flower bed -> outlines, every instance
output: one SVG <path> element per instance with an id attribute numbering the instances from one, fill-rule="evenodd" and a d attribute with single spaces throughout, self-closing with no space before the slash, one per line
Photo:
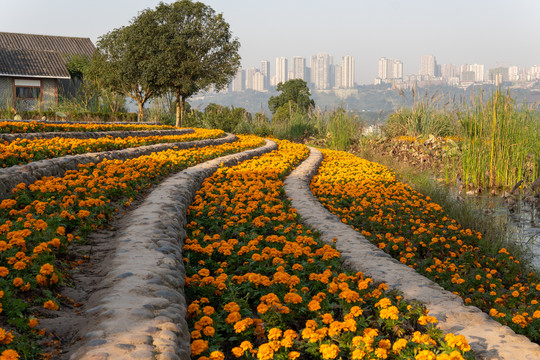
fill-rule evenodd
<path id="1" fill-rule="evenodd" d="M 181 142 L 215 138 L 225 135 L 223 130 L 194 129 L 194 132 L 181 135 L 153 136 L 145 137 L 136 137 L 118 138 L 106 137 L 95 139 L 79 139 L 58 137 L 50 139 L 37 139 L 33 140 L 25 139 L 21 139 L 10 142 L 0 143 L 0 167 L 7 167 L 15 165 L 20 165 L 39 160 L 70 155 L 130 148 L 160 143 L 166 143 Z"/>
<path id="2" fill-rule="evenodd" d="M 409 186 L 398 181 L 390 170 L 381 165 L 364 160 L 348 153 L 322 150 L 325 158 L 317 176 L 312 179 L 311 189 L 327 209 L 340 217 L 344 223 L 349 224 L 373 243 L 395 258 L 463 298 L 465 303 L 477 306 L 499 322 L 512 328 L 516 333 L 525 335 L 535 342 L 540 341 L 540 279 L 532 273 L 523 273 L 519 263 L 504 247 L 494 254 L 478 247 L 481 234 L 470 229 L 464 229 L 454 220 L 447 217 L 443 209 L 429 198 L 413 190 Z"/>
<path id="3" fill-rule="evenodd" d="M 470 348 L 463 337 L 449 334 L 444 337 L 434 325 L 436 319 L 428 315 L 420 304 L 407 304 L 397 293 L 387 292 L 386 284 L 375 284 L 361 273 L 352 273 L 344 269 L 340 261 L 340 253 L 333 247 L 322 243 L 316 234 L 304 227 L 283 192 L 283 179 L 308 153 L 306 146 L 278 140 L 281 149 L 230 168 L 222 168 L 204 182 L 188 212 L 187 236 L 184 248 L 187 274 L 185 291 L 188 299 L 188 319 L 191 329 L 192 359 L 335 359 L 340 358 L 363 359 L 463 359 Z"/>
<path id="4" fill-rule="evenodd" d="M 36 344 L 39 334 L 43 334 L 44 330 L 37 330 L 39 316 L 50 315 L 69 299 L 56 297 L 56 290 L 69 279 L 69 245 L 74 240 L 83 240 L 87 233 L 102 226 L 120 206 L 129 206 L 132 199 L 138 192 L 147 188 L 164 176 L 209 159 L 262 145 L 262 139 L 254 136 L 240 136 L 237 142 L 178 151 L 169 150 L 124 161 L 106 160 L 97 164 L 80 165 L 79 170 L 68 171 L 62 178 L 46 177 L 26 187 L 22 184 L 13 190 L 13 197 L 0 202 L 0 298 L 2 314 L 0 318 L 0 353 L 6 356 L 14 352 L 24 358 L 38 358 L 39 349 Z"/>
<path id="5" fill-rule="evenodd" d="M 128 131 L 160 130 L 177 129 L 176 127 L 163 125 L 125 124 L 103 124 L 81 123 L 72 123 L 58 124 L 34 121 L 28 122 L 0 121 L 0 133 L 24 133 L 47 132 L 60 132 L 83 131 Z"/>

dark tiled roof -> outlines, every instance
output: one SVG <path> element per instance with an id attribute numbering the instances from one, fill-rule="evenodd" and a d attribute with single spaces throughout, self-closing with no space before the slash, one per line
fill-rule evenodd
<path id="1" fill-rule="evenodd" d="M 0 75 L 37 77 L 60 78 L 70 79 L 70 75 L 65 65 L 64 59 L 58 52 L 38 50 L 8 49 L 0 48 Z"/>
<path id="2" fill-rule="evenodd" d="M 91 56 L 96 49 L 89 38 L 83 38 L 26 34 L 0 32 L 0 75 L 5 75 L 38 77 L 71 78 L 65 64 L 68 58 L 73 55 L 84 55 Z"/>
<path id="3" fill-rule="evenodd" d="M 14 33 L 0 32 L 0 48 L 24 49 L 33 50 L 50 50 L 55 51 L 63 55 L 86 55 L 91 56 L 95 49 L 94 45 L 89 38 L 68 37 L 43 35 L 26 34 Z"/>

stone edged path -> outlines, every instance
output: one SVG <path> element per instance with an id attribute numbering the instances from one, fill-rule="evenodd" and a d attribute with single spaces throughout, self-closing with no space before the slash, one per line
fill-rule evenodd
<path id="1" fill-rule="evenodd" d="M 438 327 L 446 333 L 451 332 L 465 336 L 478 359 L 540 360 L 540 346 L 532 342 L 524 336 L 515 334 L 509 327 L 502 325 L 474 306 L 465 306 L 461 298 L 446 290 L 409 267 L 396 260 L 375 246 L 348 225 L 342 223 L 338 217 L 330 213 L 313 195 L 309 186 L 311 179 L 315 174 L 322 161 L 323 157 L 320 151 L 310 147 L 310 156 L 285 179 L 285 191 L 304 223 L 320 231 L 322 241 L 333 244 L 333 239 L 337 238 L 336 248 L 341 252 L 344 263 L 356 271 L 360 271 L 377 282 L 384 282 L 392 289 L 401 291 L 405 299 L 418 301 L 426 305 L 432 315 L 439 320 Z"/>
<path id="2" fill-rule="evenodd" d="M 81 346 L 70 354 L 70 359 L 79 360 L 149 359 L 164 360 L 190 359 L 190 334 L 187 324 L 187 306 L 184 293 L 185 270 L 182 255 L 185 236 L 186 212 L 204 179 L 210 176 L 221 166 L 232 166 L 240 162 L 277 149 L 276 142 L 266 140 L 266 146 L 218 158 L 192 167 L 169 177 L 155 188 L 138 208 L 129 214 L 129 218 L 113 240 L 118 244 L 110 265 L 111 269 L 100 284 L 102 289 L 92 294 L 87 304 L 93 304 L 93 308 L 83 308 L 89 322 L 82 335 Z"/>
<path id="3" fill-rule="evenodd" d="M 155 144 L 125 149 L 73 155 L 69 155 L 56 158 L 41 160 L 22 165 L 17 165 L 10 167 L 0 169 L 0 201 L 9 197 L 13 188 L 14 188 L 20 183 L 31 184 L 40 179 L 47 176 L 63 176 L 67 170 L 77 170 L 79 164 L 98 163 L 106 159 L 117 159 L 124 160 L 174 148 L 181 149 L 191 148 L 197 146 L 202 147 L 212 145 L 218 145 L 226 143 L 232 143 L 238 139 L 236 135 L 227 133 L 225 137 L 219 138 L 182 142 Z"/>

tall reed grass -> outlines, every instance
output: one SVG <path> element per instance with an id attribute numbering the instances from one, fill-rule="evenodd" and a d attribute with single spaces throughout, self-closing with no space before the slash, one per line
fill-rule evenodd
<path id="1" fill-rule="evenodd" d="M 463 105 L 458 112 L 461 126 L 462 148 L 461 163 L 462 179 L 465 184 L 469 184 L 475 187 L 486 188 L 500 187 L 507 188 L 512 186 L 520 180 L 531 183 L 540 176 L 540 123 L 539 114 L 530 106 L 518 105 L 508 90 L 505 94 L 499 88 L 486 101 L 481 93 L 472 99 L 471 105 Z"/>

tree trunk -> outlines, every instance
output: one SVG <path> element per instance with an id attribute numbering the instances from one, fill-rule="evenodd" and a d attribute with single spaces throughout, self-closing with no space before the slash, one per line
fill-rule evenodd
<path id="1" fill-rule="evenodd" d="M 181 115 L 181 97 L 179 89 L 176 89 L 176 127 L 181 127 L 181 120 L 182 122 Z"/>
<path id="2" fill-rule="evenodd" d="M 138 122 L 142 122 L 144 119 L 144 103 L 139 101 L 138 104 Z"/>
<path id="3" fill-rule="evenodd" d="M 185 98 L 183 95 L 181 98 L 181 125 L 182 127 L 184 122 L 183 119 L 184 121 L 185 105 Z"/>

